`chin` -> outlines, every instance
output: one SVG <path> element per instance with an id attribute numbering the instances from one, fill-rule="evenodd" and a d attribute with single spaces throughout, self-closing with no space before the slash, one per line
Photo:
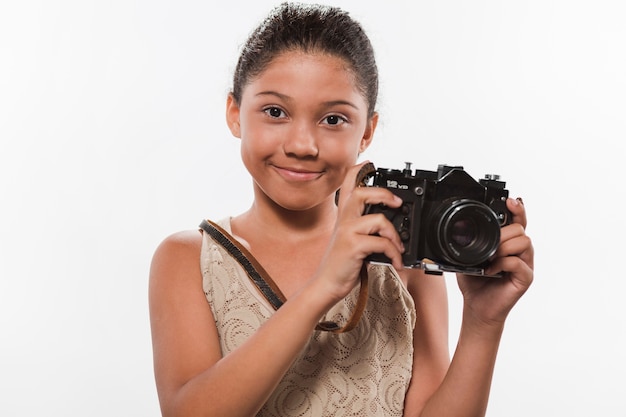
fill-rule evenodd
<path id="1" fill-rule="evenodd" d="M 293 194 L 290 195 L 285 198 L 281 198 L 273 199 L 273 202 L 285 210 L 292 211 L 307 211 L 322 206 L 330 201 L 334 202 L 334 193 L 326 196 L 321 196 L 317 198 L 309 193 L 300 197 Z"/>
<path id="2" fill-rule="evenodd" d="M 305 211 L 317 208 L 326 204 L 330 204 L 334 205 L 336 190 L 331 187 L 294 187 L 290 186 L 274 187 L 269 187 L 265 189 L 257 183 L 257 191 L 263 194 L 257 194 L 257 198 L 264 194 L 264 199 L 271 201 L 271 203 L 285 210 L 292 211 Z"/>

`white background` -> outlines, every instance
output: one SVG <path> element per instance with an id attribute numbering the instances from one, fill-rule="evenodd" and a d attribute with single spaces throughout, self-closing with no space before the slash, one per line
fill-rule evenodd
<path id="1" fill-rule="evenodd" d="M 255 0 L 222 2 L 157 0 L 3 1 L 0 16 L 0 416 L 155 416 L 159 414 L 153 379 L 147 301 L 147 279 L 151 255 L 160 241 L 173 231 L 195 228 L 203 217 L 216 219 L 245 210 L 251 202 L 250 181 L 239 160 L 238 141 L 230 136 L 224 121 L 224 104 L 239 45 L 275 2 Z M 622 1 L 534 0 L 521 2 L 481 1 L 345 1 L 339 2 L 364 24 L 375 46 L 381 72 L 380 123 L 375 143 L 364 156 L 382 167 L 400 167 L 409 159 L 415 168 L 435 169 L 438 163 L 462 164 L 475 178 L 487 173 L 501 174 L 513 196 L 523 195 L 531 221 L 528 228 L 536 249 L 536 282 L 512 313 L 501 345 L 488 416 L 623 416 L 626 363 L 623 189 L 626 130 L 626 7 Z M 452 346 L 457 334 L 460 302 L 454 278 L 449 276 Z"/>

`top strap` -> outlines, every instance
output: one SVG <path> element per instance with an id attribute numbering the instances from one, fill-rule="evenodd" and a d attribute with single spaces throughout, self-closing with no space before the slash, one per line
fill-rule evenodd
<path id="1" fill-rule="evenodd" d="M 273 281 L 263 267 L 258 262 L 250 252 L 225 230 L 215 223 L 209 220 L 203 220 L 200 225 L 200 228 L 210 235 L 213 239 L 226 249 L 230 254 L 244 269 L 252 281 L 272 306 L 276 310 L 282 306 L 286 300 L 286 298 L 278 287 Z"/>

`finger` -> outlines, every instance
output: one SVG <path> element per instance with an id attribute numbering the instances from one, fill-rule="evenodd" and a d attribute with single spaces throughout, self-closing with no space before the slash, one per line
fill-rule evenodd
<path id="1" fill-rule="evenodd" d="M 511 198 L 508 198 L 506 204 L 513 217 L 512 222 L 513 223 L 521 224 L 526 229 L 527 221 L 526 212 L 522 198 L 520 197 L 515 199 Z"/>
<path id="2" fill-rule="evenodd" d="M 365 258 L 367 256 L 374 253 L 378 253 L 383 254 L 390 259 L 392 264 L 397 270 L 401 270 L 403 268 L 402 253 L 394 242 L 381 236 L 369 235 L 359 239 L 359 245 Z"/>
<path id="3" fill-rule="evenodd" d="M 491 275 L 501 272 L 507 273 L 512 282 L 516 283 L 516 286 L 524 291 L 530 286 L 534 278 L 534 273 L 532 268 L 521 259 L 518 257 L 511 256 L 507 257 L 497 258 L 485 271 L 486 274 Z"/>
<path id="4" fill-rule="evenodd" d="M 363 219 L 369 223 L 369 227 L 368 235 L 377 235 L 392 242 L 400 253 L 403 253 L 405 248 L 395 227 L 384 215 L 379 213 L 379 214 L 366 215 Z"/>
<path id="5" fill-rule="evenodd" d="M 387 189 L 378 187 L 360 187 L 353 190 L 343 203 L 342 212 L 355 217 L 363 215 L 366 206 L 381 204 L 393 208 L 399 208 L 402 204 L 402 199 L 395 195 Z"/>
<path id="6" fill-rule="evenodd" d="M 528 265 L 532 268 L 533 267 L 534 251 L 531 240 L 528 236 L 524 235 L 507 241 L 503 242 L 498 249 L 496 253 L 496 258 L 511 257 L 517 256 Z"/>
<path id="7" fill-rule="evenodd" d="M 532 242 L 530 238 L 526 235 L 521 235 L 501 242 L 496 252 L 496 256 L 513 256 L 518 255 L 532 248 Z"/>
<path id="8" fill-rule="evenodd" d="M 344 224 L 344 232 L 347 231 L 349 235 L 353 236 L 356 235 L 360 238 L 362 236 L 376 236 L 390 241 L 400 253 L 404 252 L 404 247 L 400 238 L 393 224 L 381 213 L 359 216 L 359 217 Z"/>
<path id="9" fill-rule="evenodd" d="M 516 223 L 512 223 L 512 224 L 505 226 L 500 229 L 500 241 L 501 243 L 514 238 L 525 235 L 525 230 L 522 224 Z"/>
<path id="10" fill-rule="evenodd" d="M 345 202 L 357 186 L 356 181 L 357 176 L 361 168 L 365 165 L 369 163 L 369 161 L 365 161 L 361 163 L 354 166 L 349 169 L 340 188 L 338 204 L 340 208 Z"/>

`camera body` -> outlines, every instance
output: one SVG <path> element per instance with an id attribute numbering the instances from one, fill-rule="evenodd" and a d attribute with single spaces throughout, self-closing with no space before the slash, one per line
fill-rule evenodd
<path id="1" fill-rule="evenodd" d="M 501 227 L 510 223 L 512 215 L 506 207 L 508 192 L 505 188 L 506 183 L 500 180 L 498 175 L 488 175 L 476 182 L 461 166 L 439 165 L 437 171 L 417 170 L 413 173 L 409 162 L 404 169 L 378 168 L 364 180 L 365 185 L 387 188 L 404 201 L 400 208 L 392 208 L 381 204 L 367 206 L 364 214 L 383 213 L 395 227 L 405 247 L 403 261 L 404 267 L 424 269 L 428 273 L 459 272 L 472 275 L 485 275 L 484 270 L 499 246 Z M 372 254 L 367 259 L 372 262 L 391 263 L 384 254 Z"/>

